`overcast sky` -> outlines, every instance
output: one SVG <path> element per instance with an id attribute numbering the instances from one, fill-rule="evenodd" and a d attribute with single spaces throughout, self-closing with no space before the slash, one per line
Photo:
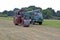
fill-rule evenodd
<path id="1" fill-rule="evenodd" d="M 0 0 L 0 11 L 9 10 L 13 10 L 11 9 L 18 8 L 27 7 L 31 5 L 36 5 L 34 6 L 41 7 L 43 9 L 45 9 L 49 7 L 53 8 L 55 11 L 58 10 L 60 10 L 60 0 Z"/>

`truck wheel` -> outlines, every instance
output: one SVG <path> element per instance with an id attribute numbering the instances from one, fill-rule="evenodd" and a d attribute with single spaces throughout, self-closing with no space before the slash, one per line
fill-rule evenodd
<path id="1" fill-rule="evenodd" d="M 42 25 L 42 22 L 39 22 L 39 25 Z"/>

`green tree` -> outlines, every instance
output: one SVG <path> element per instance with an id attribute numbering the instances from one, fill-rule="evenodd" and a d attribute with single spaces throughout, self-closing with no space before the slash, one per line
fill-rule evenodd
<path id="1" fill-rule="evenodd" d="M 43 11 L 44 18 L 48 18 L 47 19 L 54 17 L 52 16 L 56 16 L 56 15 L 55 11 L 51 8 L 48 8 L 44 10 Z"/>

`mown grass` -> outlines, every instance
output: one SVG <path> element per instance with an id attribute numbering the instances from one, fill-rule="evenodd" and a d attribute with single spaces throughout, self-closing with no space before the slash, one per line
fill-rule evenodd
<path id="1" fill-rule="evenodd" d="M 44 20 L 43 25 L 43 26 L 50 27 L 56 28 L 60 28 L 60 20 Z"/>
<path id="2" fill-rule="evenodd" d="M 0 17 L 0 20 L 7 20 L 12 21 L 13 19 L 13 17 Z"/>
<path id="3" fill-rule="evenodd" d="M 60 28 L 60 20 L 44 20 L 43 24 L 42 25 L 46 27 L 51 27 L 56 28 Z M 4 20 L 13 21 L 13 17 L 0 17 L 0 20 Z"/>

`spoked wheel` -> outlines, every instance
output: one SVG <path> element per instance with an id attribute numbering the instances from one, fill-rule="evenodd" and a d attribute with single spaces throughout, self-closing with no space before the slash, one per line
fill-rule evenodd
<path id="1" fill-rule="evenodd" d="M 42 25 L 42 22 L 39 22 L 39 25 Z"/>

